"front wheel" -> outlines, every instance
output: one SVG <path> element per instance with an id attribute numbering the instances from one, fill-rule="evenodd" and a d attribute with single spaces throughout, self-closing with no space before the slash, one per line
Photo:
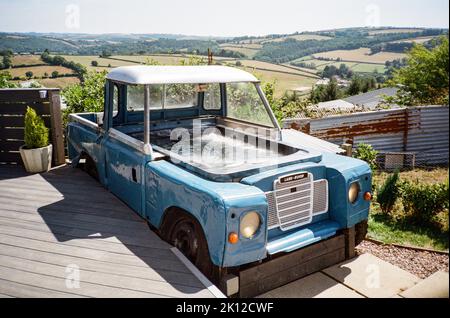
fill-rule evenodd
<path id="1" fill-rule="evenodd" d="M 211 261 L 206 240 L 200 225 L 189 217 L 181 217 L 171 228 L 168 237 L 165 238 L 169 243 L 178 248 L 199 270 L 212 280 L 216 280 L 215 269 L 216 268 Z"/>

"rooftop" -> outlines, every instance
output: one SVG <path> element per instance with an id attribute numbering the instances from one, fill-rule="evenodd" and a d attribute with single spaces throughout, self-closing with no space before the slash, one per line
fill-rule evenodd
<path id="1" fill-rule="evenodd" d="M 379 104 L 383 102 L 383 96 L 395 96 L 399 88 L 391 87 L 385 87 L 387 88 L 382 88 L 365 93 L 345 98 L 344 101 L 353 104 L 353 105 L 363 107 L 368 109 L 372 109 L 376 108 Z"/>
<path id="2" fill-rule="evenodd" d="M 115 68 L 107 75 L 107 79 L 114 81 L 130 84 L 196 84 L 219 83 L 254 82 L 260 82 L 257 78 L 251 74 L 242 70 L 236 68 L 221 66 L 147 66 L 141 65 L 139 66 L 127 66 Z"/>

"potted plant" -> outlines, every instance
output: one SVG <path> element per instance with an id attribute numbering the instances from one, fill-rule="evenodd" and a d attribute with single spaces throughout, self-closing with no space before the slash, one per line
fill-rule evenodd
<path id="1" fill-rule="evenodd" d="M 27 107 L 27 111 L 25 117 L 25 127 L 24 136 L 25 145 L 21 146 L 19 150 L 25 167 L 26 171 L 32 173 L 44 172 L 49 170 L 51 166 L 52 156 L 52 146 L 49 142 L 49 130 L 45 125 L 43 119 L 37 115 L 34 109 Z"/>

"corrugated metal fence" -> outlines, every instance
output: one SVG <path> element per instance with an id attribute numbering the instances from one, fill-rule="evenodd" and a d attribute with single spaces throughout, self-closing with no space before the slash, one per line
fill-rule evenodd
<path id="1" fill-rule="evenodd" d="M 449 163 L 449 108 L 445 106 L 424 106 L 399 109 L 374 111 L 340 116 L 334 116 L 318 119 L 289 119 L 284 121 L 283 126 L 287 128 L 292 128 L 307 133 L 311 135 L 337 144 L 348 143 L 353 144 L 355 148 L 359 143 L 371 144 L 375 149 L 381 152 L 407 152 L 415 153 L 416 166 L 427 166 L 444 165 Z"/>

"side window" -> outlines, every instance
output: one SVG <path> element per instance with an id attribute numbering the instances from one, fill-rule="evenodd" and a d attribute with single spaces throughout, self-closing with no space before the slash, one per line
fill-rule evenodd
<path id="1" fill-rule="evenodd" d="M 221 108 L 221 102 L 220 85 L 218 84 L 210 84 L 206 89 L 204 92 L 204 99 L 203 108 L 206 110 L 220 110 Z"/>
<path id="2" fill-rule="evenodd" d="M 144 85 L 128 85 L 127 88 L 127 112 L 140 111 L 144 110 Z M 162 101 L 163 85 L 150 85 L 150 109 L 162 109 Z"/>
<path id="3" fill-rule="evenodd" d="M 196 85 L 190 84 L 169 84 L 165 86 L 165 99 L 164 108 L 177 108 L 192 107 L 197 105 L 197 94 Z"/>
<path id="4" fill-rule="evenodd" d="M 119 89 L 117 85 L 115 83 L 113 91 L 113 118 L 117 116 L 119 109 Z"/>

